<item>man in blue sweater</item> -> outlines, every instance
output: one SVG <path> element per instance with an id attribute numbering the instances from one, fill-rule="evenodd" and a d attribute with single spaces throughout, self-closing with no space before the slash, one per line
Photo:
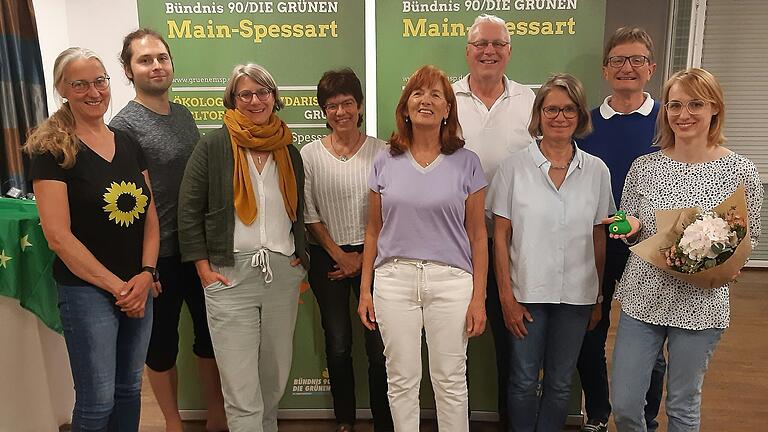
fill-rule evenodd
<path id="1" fill-rule="evenodd" d="M 655 123 L 660 106 L 644 89 L 657 67 L 653 57 L 653 43 L 647 32 L 639 28 L 622 27 L 616 31 L 605 46 L 603 60 L 603 76 L 613 91 L 601 105 L 591 112 L 594 131 L 579 142 L 580 148 L 602 159 L 610 170 L 614 200 L 619 208 L 624 181 L 632 163 L 639 156 L 653 152 L 652 142 L 655 134 Z M 585 403 L 588 421 L 581 432 L 606 432 L 611 409 L 609 401 L 605 346 L 610 320 L 611 301 L 617 282 L 621 277 L 629 255 L 628 247 L 621 241 L 608 239 L 602 296 L 597 301 L 602 304 L 602 318 L 594 329 L 586 333 L 578 362 L 578 368 L 585 397 Z M 666 366 L 662 352 L 653 373 L 646 399 L 645 415 L 648 431 L 655 431 L 658 425 L 655 419 L 661 402 L 664 374 Z"/>

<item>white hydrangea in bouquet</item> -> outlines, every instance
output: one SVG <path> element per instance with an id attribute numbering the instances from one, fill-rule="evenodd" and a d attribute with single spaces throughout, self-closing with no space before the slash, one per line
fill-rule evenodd
<path id="1" fill-rule="evenodd" d="M 677 271 L 690 274 L 715 267 L 731 257 L 741 241 L 746 235 L 747 230 L 746 223 L 743 216 L 737 213 L 736 207 L 732 206 L 724 215 L 711 211 L 698 214 L 687 225 L 675 243 L 664 251 L 667 265 Z"/>
<path id="2" fill-rule="evenodd" d="M 740 184 L 735 192 L 715 208 L 705 212 L 696 207 L 667 210 L 655 210 L 657 233 L 629 249 L 634 253 L 661 270 L 700 288 L 707 289 L 717 288 L 727 284 L 737 275 L 746 262 L 752 250 L 746 218 L 746 198 L 744 186 Z"/>

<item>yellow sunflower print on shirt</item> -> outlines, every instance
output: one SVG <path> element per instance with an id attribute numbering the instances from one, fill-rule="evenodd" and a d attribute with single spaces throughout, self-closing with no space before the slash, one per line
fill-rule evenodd
<path id="1" fill-rule="evenodd" d="M 148 200 L 147 195 L 143 194 L 143 188 L 137 188 L 135 183 L 122 181 L 120 183 L 112 182 L 110 187 L 107 187 L 107 192 L 103 195 L 104 200 L 107 204 L 103 207 L 104 212 L 109 213 L 109 220 L 114 220 L 116 224 L 127 227 L 131 225 L 135 220 L 139 219 L 139 215 L 145 212 Z"/>

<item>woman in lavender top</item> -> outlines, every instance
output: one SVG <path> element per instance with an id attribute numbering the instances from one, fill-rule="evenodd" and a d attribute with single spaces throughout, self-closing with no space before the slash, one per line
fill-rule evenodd
<path id="1" fill-rule="evenodd" d="M 391 137 L 389 151 L 380 153 L 375 160 L 369 181 L 369 210 L 365 236 L 360 297 L 358 312 L 365 326 L 372 330 L 378 323 L 384 341 L 388 381 L 388 395 L 396 432 L 419 430 L 419 385 L 421 377 L 421 333 L 425 330 L 429 353 L 430 374 L 435 394 L 439 430 L 468 431 L 468 396 L 465 372 L 467 339 L 483 333 L 486 319 L 484 306 L 487 265 L 487 241 L 483 209 L 486 182 L 478 156 L 463 148 L 464 142 L 459 138 L 455 95 L 444 73 L 432 66 L 423 66 L 408 81 L 396 109 L 397 132 Z M 371 295 L 372 283 L 377 287 Z"/>

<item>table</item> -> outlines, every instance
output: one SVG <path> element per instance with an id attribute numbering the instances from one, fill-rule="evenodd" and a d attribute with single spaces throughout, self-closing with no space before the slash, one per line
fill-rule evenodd
<path id="1" fill-rule="evenodd" d="M 40 226 L 36 205 L 33 201 L 0 198 L 0 372 L 0 431 L 36 432 L 57 431 L 59 425 L 69 422 L 74 402 L 74 389 L 57 306 L 57 293 L 51 270 L 55 255 L 49 250 Z"/>

